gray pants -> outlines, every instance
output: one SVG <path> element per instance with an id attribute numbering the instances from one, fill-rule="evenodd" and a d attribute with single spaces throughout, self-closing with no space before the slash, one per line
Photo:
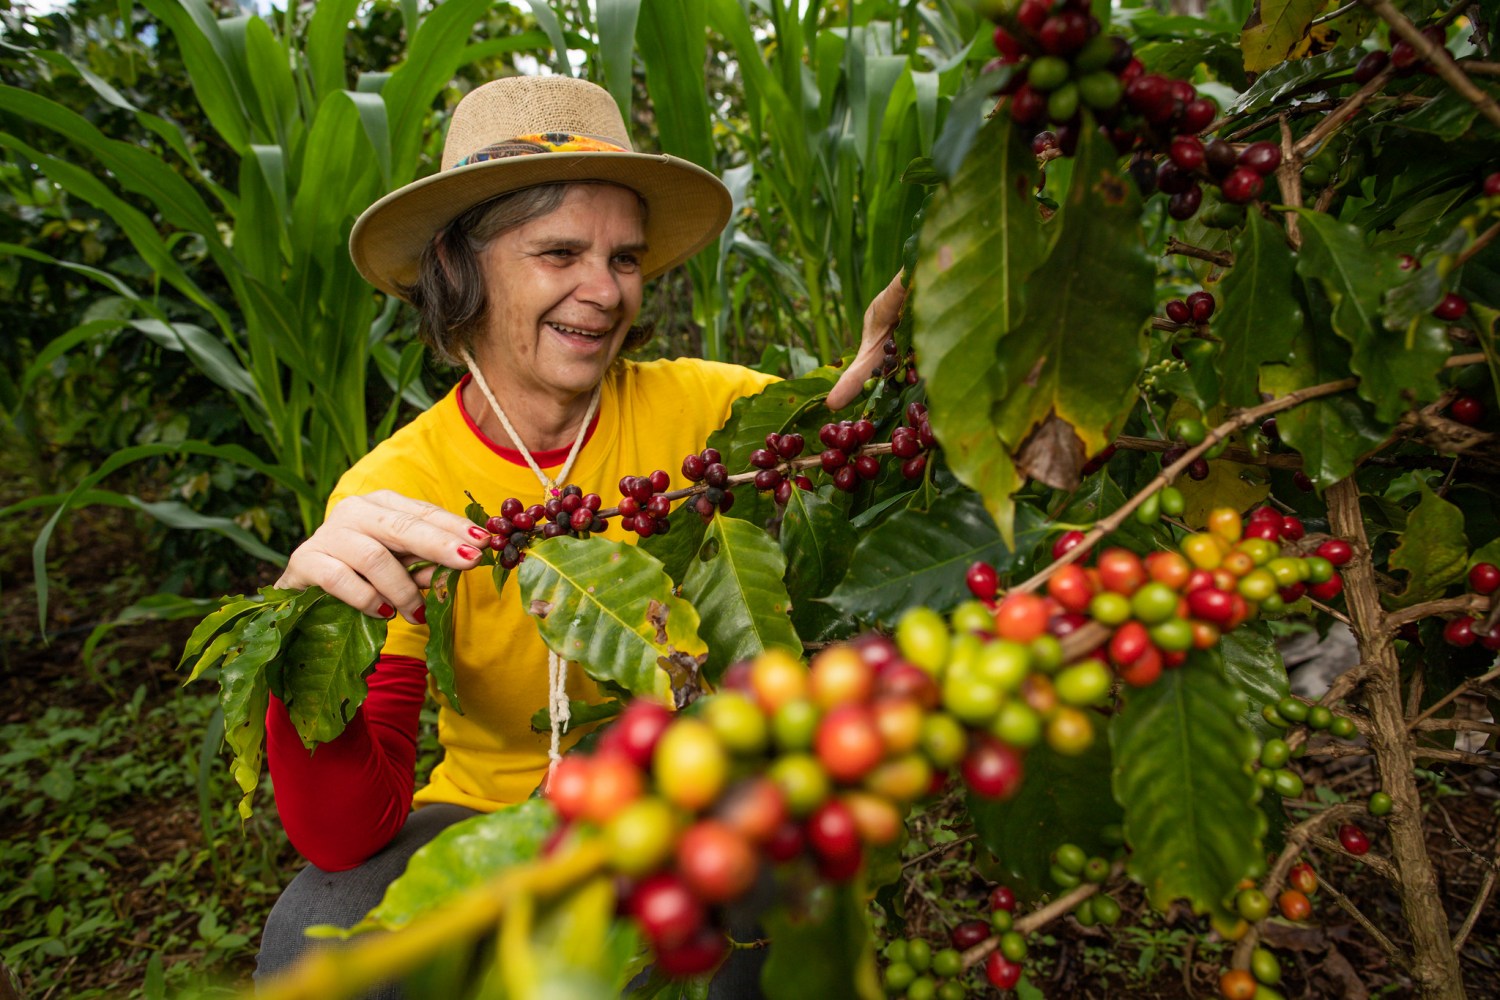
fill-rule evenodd
<path id="1" fill-rule="evenodd" d="M 404 872 L 410 857 L 445 828 L 479 813 L 453 804 L 433 804 L 412 812 L 400 833 L 384 849 L 356 868 L 338 872 L 326 872 L 310 864 L 293 879 L 274 905 L 265 926 L 255 974 L 257 983 L 294 964 L 309 947 L 337 947 L 339 942 L 309 939 L 304 932 L 308 927 L 325 924 L 348 928 L 359 921 L 382 900 L 387 886 Z M 759 974 L 765 958 L 765 950 L 734 950 L 710 984 L 709 1000 L 759 1000 Z M 391 983 L 367 993 L 365 1000 L 402 1000 L 406 996 L 397 984 Z"/>

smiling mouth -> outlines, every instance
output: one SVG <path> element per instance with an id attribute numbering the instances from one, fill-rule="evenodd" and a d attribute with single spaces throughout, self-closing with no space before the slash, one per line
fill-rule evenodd
<path id="1" fill-rule="evenodd" d="M 612 330 L 599 331 L 573 327 L 549 321 L 547 325 L 560 333 L 597 340 L 606 337 Z"/>

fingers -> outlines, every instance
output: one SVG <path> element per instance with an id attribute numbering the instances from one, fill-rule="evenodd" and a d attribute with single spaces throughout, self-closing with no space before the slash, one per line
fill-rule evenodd
<path id="1" fill-rule="evenodd" d="M 490 534 L 462 517 L 429 504 L 384 490 L 364 496 L 349 497 L 337 505 L 323 525 L 293 553 L 279 585 L 293 587 L 319 586 L 334 597 L 373 616 L 390 618 L 398 611 L 413 624 L 425 624 L 425 607 L 420 588 L 431 582 L 431 567 L 412 575 L 406 564 L 422 560 L 464 570 L 477 564 Z"/>
<path id="2" fill-rule="evenodd" d="M 884 360 L 883 344 L 899 323 L 907 292 L 902 283 L 902 275 L 899 271 L 889 284 L 872 300 L 865 313 L 860 348 L 856 356 L 830 392 L 827 401 L 829 409 L 838 410 L 852 403 L 862 393 L 864 384 Z"/>

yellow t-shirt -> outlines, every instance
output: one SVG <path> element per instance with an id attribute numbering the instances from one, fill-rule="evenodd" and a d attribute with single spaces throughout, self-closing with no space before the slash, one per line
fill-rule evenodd
<path id="1" fill-rule="evenodd" d="M 439 738 L 446 755 L 414 797 L 417 805 L 447 801 L 486 812 L 526 798 L 544 774 L 550 737 L 530 731 L 531 714 L 547 705 L 547 651 L 533 619 L 524 612 L 514 578 L 498 596 L 487 571 L 463 574 L 455 604 L 454 680 L 466 714 L 454 713 L 429 682 L 439 705 Z M 709 434 L 724 424 L 734 400 L 758 392 L 776 379 L 739 366 L 685 359 L 642 363 L 619 360 L 604 378 L 596 424 L 580 451 L 568 481 L 602 496 L 606 507 L 618 502 L 620 478 L 664 469 L 672 476 L 672 490 L 688 486 L 680 471 L 683 457 L 702 449 Z M 363 458 L 342 477 L 329 501 L 329 510 L 344 498 L 385 488 L 462 514 L 470 492 L 492 515 L 512 495 L 529 504 L 542 501 L 542 487 L 519 454 L 485 439 L 463 407 L 460 386 Z M 424 659 L 428 630 L 397 617 L 391 621 L 383 653 Z M 593 683 L 574 663 L 567 678 L 570 698 L 586 698 L 595 691 Z M 612 519 L 604 537 L 636 541 Z M 565 457 L 563 450 L 543 470 L 555 474 Z"/>

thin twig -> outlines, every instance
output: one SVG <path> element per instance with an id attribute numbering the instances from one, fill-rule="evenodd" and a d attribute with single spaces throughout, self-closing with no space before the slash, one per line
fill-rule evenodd
<path id="1" fill-rule="evenodd" d="M 1487 94 L 1475 85 L 1455 62 L 1445 47 L 1437 44 L 1428 38 L 1388 0 L 1362 0 L 1368 7 L 1389 24 L 1393 32 L 1413 46 L 1419 56 L 1428 61 L 1439 77 L 1471 103 L 1493 124 L 1500 126 L 1500 106 Z"/>
<path id="2" fill-rule="evenodd" d="M 1085 882 L 1044 906 L 1015 920 L 1013 924 L 1013 930 L 1024 935 L 1029 934 L 1071 911 L 1086 899 L 1102 890 L 1104 884 Z M 969 969 L 981 962 L 999 946 L 1000 935 L 996 934 L 964 951 L 962 955 L 964 969 Z M 1112 866 L 1109 879 L 1116 878 L 1124 869 L 1124 863 L 1117 861 Z"/>
<path id="3" fill-rule="evenodd" d="M 1394 884 L 1399 884 L 1401 880 L 1398 872 L 1394 865 L 1384 857 L 1372 852 L 1356 856 L 1349 855 L 1340 843 L 1324 835 L 1317 835 L 1310 838 L 1309 843 L 1322 849 L 1330 854 L 1351 856 L 1357 861 Z"/>
<path id="4" fill-rule="evenodd" d="M 1010 590 L 1017 592 L 1028 592 L 1036 589 L 1061 568 L 1084 557 L 1098 540 L 1117 529 L 1145 499 L 1171 483 L 1204 453 L 1241 428 L 1257 422 L 1274 413 L 1291 408 L 1305 401 L 1347 390 L 1358 384 L 1358 378 L 1348 378 L 1298 389 L 1276 399 L 1242 411 L 1208 431 L 1203 442 L 1187 450 L 1177 461 L 1166 467 L 1141 490 L 1113 513 L 1095 524 L 1080 543 L 1039 572 Z"/>
<path id="5" fill-rule="evenodd" d="M 1490 768 L 1500 767 L 1500 757 L 1419 745 L 1412 748 L 1411 754 L 1415 758 L 1461 763 Z M 1370 756 L 1374 751 L 1364 746 L 1339 743 L 1332 743 L 1326 745 L 1310 748 L 1305 751 L 1306 756 L 1336 758 Z"/>
<path id="6" fill-rule="evenodd" d="M 1327 23 L 1340 17 L 1354 9 L 1360 5 L 1360 0 L 1350 0 L 1352 1 L 1329 13 L 1315 18 L 1310 24 L 1310 26 L 1316 26 Z"/>
<path id="7" fill-rule="evenodd" d="M 1310 597 L 1307 597 L 1309 604 L 1316 609 L 1329 616 L 1352 628 L 1352 620 L 1345 614 L 1324 603 Z"/>
<path id="8" fill-rule="evenodd" d="M 1315 149 L 1356 115 L 1367 101 L 1382 91 L 1395 74 L 1395 67 L 1388 66 L 1363 86 L 1336 110 L 1327 116 L 1296 143 L 1300 155 Z"/>
<path id="9" fill-rule="evenodd" d="M 1486 683 L 1500 676 L 1500 667 L 1496 667 L 1479 677 L 1466 680 L 1430 706 L 1408 724 L 1414 729 L 1420 723 L 1431 717 L 1439 710 L 1462 695 L 1470 689 Z"/>
<path id="10" fill-rule="evenodd" d="M 936 846 L 913 859 L 902 863 L 903 870 L 914 866 L 934 856 L 945 853 L 961 845 L 977 839 L 977 833 L 971 833 L 947 843 Z"/>
<path id="11" fill-rule="evenodd" d="M 1330 882 L 1318 876 L 1318 885 L 1365 930 L 1390 959 L 1399 963 L 1405 958 L 1393 942 L 1368 919 L 1361 911 Z"/>
<path id="12" fill-rule="evenodd" d="M 1303 204 L 1301 184 L 1302 159 L 1297 150 L 1287 115 L 1283 112 L 1278 118 L 1280 141 L 1281 160 L 1276 170 L 1276 179 L 1281 192 L 1283 202 L 1291 211 L 1285 212 L 1285 227 L 1288 242 L 1294 250 L 1300 249 L 1302 242 L 1300 234 L 1300 220 L 1297 211 Z"/>
<path id="13" fill-rule="evenodd" d="M 1232 267 L 1234 263 L 1234 256 L 1232 252 L 1211 250 L 1182 242 L 1174 237 L 1169 237 L 1167 244 L 1163 252 L 1163 256 L 1175 254 L 1200 259 L 1224 267 Z"/>
<path id="14" fill-rule="evenodd" d="M 1500 873 L 1500 869 L 1493 863 L 1486 871 L 1477 894 L 1461 926 L 1455 934 L 1453 944 L 1455 956 L 1460 954 L 1466 939 L 1484 908 Z M 1496 837 L 1496 862 L 1500 862 L 1500 837 Z"/>
<path id="15" fill-rule="evenodd" d="M 1426 732 L 1431 731 L 1480 732 L 1485 734 L 1500 736 L 1500 724 L 1473 719 L 1457 718 L 1432 718 L 1423 720 L 1411 726 L 1414 730 Z"/>
<path id="16" fill-rule="evenodd" d="M 1250 465 L 1263 465 L 1270 468 L 1291 469 L 1299 469 L 1304 466 L 1301 457 L 1294 453 L 1264 453 L 1254 456 L 1248 449 L 1231 446 L 1223 451 L 1220 457 L 1231 462 Z M 1153 452 L 1165 452 L 1176 446 L 1175 443 L 1156 438 L 1121 435 L 1112 442 L 1120 449 Z"/>
<path id="17" fill-rule="evenodd" d="M 1463 251 L 1455 258 L 1452 269 L 1455 270 L 1461 267 L 1491 243 L 1500 233 L 1500 222 L 1497 222 L 1477 237 L 1472 244 Z"/>
<path id="18" fill-rule="evenodd" d="M 1403 625 L 1432 616 L 1456 612 L 1472 614 L 1489 610 L 1490 598 L 1476 594 L 1468 593 L 1457 597 L 1445 598 L 1424 602 L 1396 611 L 1385 614 L 1382 618 L 1382 629 L 1388 634 L 1393 634 Z"/>

